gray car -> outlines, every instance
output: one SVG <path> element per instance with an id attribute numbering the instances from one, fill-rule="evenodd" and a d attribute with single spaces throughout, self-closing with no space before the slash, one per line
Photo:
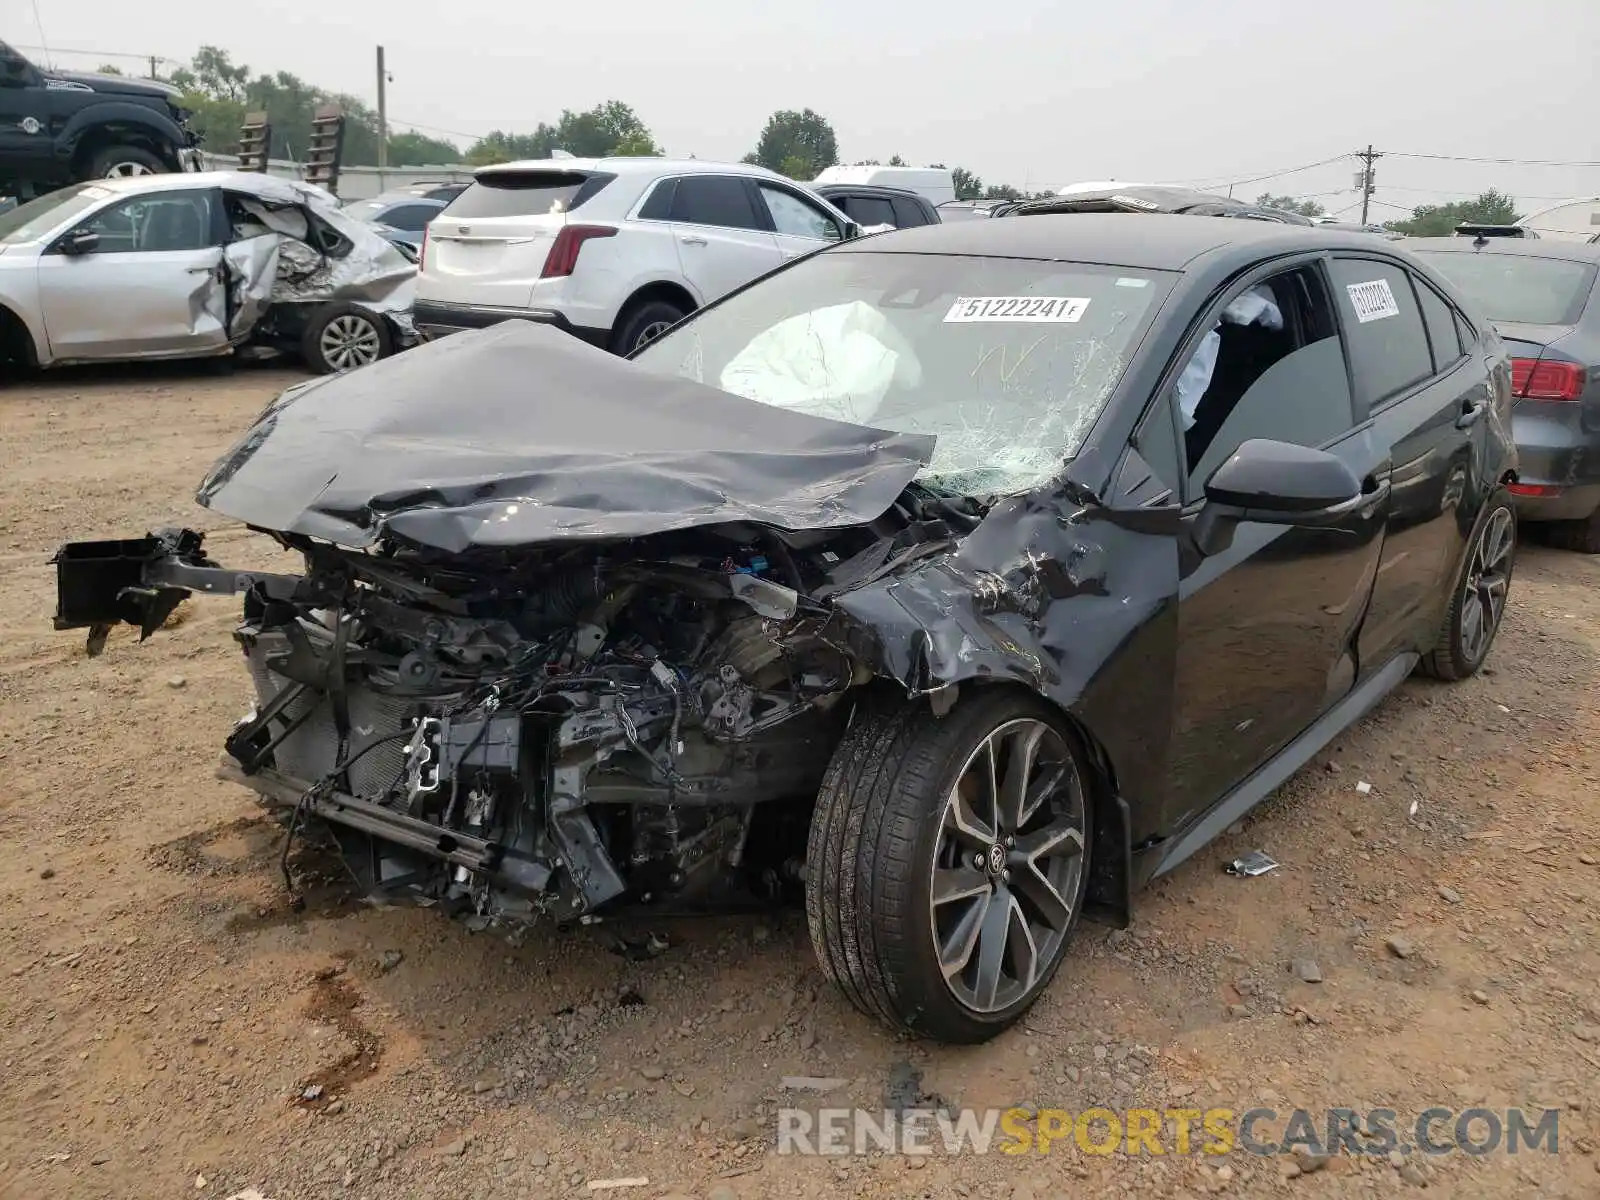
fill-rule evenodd
<path id="1" fill-rule="evenodd" d="M 1558 522 L 1552 530 L 1559 543 L 1587 553 L 1600 553 L 1600 299 L 1596 292 L 1600 246 L 1573 242 L 1484 236 L 1405 239 L 1401 244 L 1445 275 L 1492 320 L 1513 353 L 1514 432 L 1520 455 L 1519 479 L 1511 488 L 1523 521 Z"/>
<path id="2" fill-rule="evenodd" d="M 351 218 L 373 226 L 375 230 L 392 243 L 408 246 L 414 251 L 420 247 L 428 223 L 446 207 L 447 200 L 434 199 L 408 192 L 392 192 L 367 200 L 354 201 L 344 206 L 342 211 Z"/>

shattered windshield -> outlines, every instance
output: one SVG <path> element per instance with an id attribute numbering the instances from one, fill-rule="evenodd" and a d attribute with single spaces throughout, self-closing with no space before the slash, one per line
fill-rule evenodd
<path id="1" fill-rule="evenodd" d="M 633 361 L 652 372 L 689 378 L 776 407 L 898 432 L 936 435 L 933 461 L 918 477 L 972 495 L 1025 491 L 1049 480 L 1077 450 L 1115 388 L 1150 318 L 1171 286 L 1165 273 L 1075 263 L 944 255 L 845 252 L 821 254 L 730 298 L 638 352 Z"/>

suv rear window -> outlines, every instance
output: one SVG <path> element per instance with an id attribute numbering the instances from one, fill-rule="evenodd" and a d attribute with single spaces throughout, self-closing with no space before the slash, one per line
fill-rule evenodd
<path id="1" fill-rule="evenodd" d="M 446 211 L 451 218 L 478 218 L 511 217 L 556 214 L 575 210 L 614 178 L 609 175 L 571 171 L 532 171 L 514 170 L 479 173 L 473 184 L 448 204 Z"/>
<path id="2" fill-rule="evenodd" d="M 1478 252 L 1415 251 L 1493 320 L 1541 325 L 1571 325 L 1577 323 L 1594 285 L 1596 266 L 1582 262 L 1517 254 L 1499 254 L 1489 250 Z"/>

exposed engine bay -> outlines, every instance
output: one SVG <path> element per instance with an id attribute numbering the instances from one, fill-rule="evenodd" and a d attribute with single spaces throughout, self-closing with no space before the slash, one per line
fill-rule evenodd
<path id="1" fill-rule="evenodd" d="M 769 902 L 801 881 L 808 814 L 829 757 L 854 707 L 853 691 L 874 679 L 842 636 L 827 598 L 943 549 L 982 518 L 978 504 L 912 486 L 878 522 L 846 531 L 779 534 L 767 528 L 724 526 L 621 542 L 462 555 L 388 545 L 363 553 L 284 534 L 278 540 L 306 554 L 306 576 L 239 577 L 246 613 L 236 632 L 255 684 L 257 705 L 228 738 L 226 775 L 251 787 L 299 830 L 312 818 L 327 824 L 358 881 L 374 890 L 411 893 L 489 922 L 583 918 L 608 905 L 704 911 Z M 227 574 L 202 559 L 198 534 L 154 538 L 189 566 L 173 568 L 170 582 L 213 591 L 196 575 Z"/>

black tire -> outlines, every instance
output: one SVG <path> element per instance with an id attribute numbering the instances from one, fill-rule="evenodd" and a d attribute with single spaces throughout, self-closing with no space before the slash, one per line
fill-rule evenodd
<path id="1" fill-rule="evenodd" d="M 666 328 L 683 319 L 688 314 L 685 309 L 670 301 L 653 299 L 632 306 L 624 310 L 613 331 L 610 348 L 614 354 L 626 356 L 650 341 Z"/>
<path id="2" fill-rule="evenodd" d="M 1554 523 L 1549 527 L 1548 540 L 1552 546 L 1584 554 L 1600 554 L 1600 510 L 1585 519 L 1565 521 Z"/>
<path id="3" fill-rule="evenodd" d="M 328 374 L 357 369 L 388 357 L 393 353 L 393 337 L 387 321 L 379 314 L 355 304 L 331 303 L 316 309 L 308 320 L 301 338 L 301 354 L 307 366 L 317 374 Z"/>
<path id="4" fill-rule="evenodd" d="M 806 906 L 811 939 L 823 971 L 857 1009 L 901 1030 L 951 1043 L 984 1043 L 1015 1023 L 1038 998 L 1058 970 L 1081 912 L 1088 879 L 1092 803 L 1090 767 L 1078 741 L 1049 705 L 1018 690 L 978 692 L 938 719 L 924 703 L 859 709 L 825 774 L 810 831 L 806 873 Z M 957 832 L 952 805 L 971 761 L 996 733 L 1013 729 L 1001 754 L 1009 765 L 1026 731 L 1038 730 L 1039 757 L 1027 761 L 1062 778 L 1007 842 L 1004 827 L 987 848 Z M 1014 914 L 1032 931 L 1038 896 L 1049 894 L 1055 915 L 1025 975 L 1016 960 L 1000 961 L 1004 951 L 1021 951 Z M 1069 824 L 1076 828 L 1058 856 L 1029 858 L 1028 851 L 1060 837 Z M 984 824 L 981 793 L 964 789 L 959 795 L 980 797 L 961 824 L 970 828 Z M 985 988 L 983 949 L 990 948 L 997 986 Z M 935 873 L 950 899 L 934 904 Z M 945 952 L 958 965 L 948 977 L 940 961 Z M 986 929 L 999 937 L 993 944 L 983 939 Z"/>
<path id="5" fill-rule="evenodd" d="M 97 151 L 88 159 L 86 175 L 93 179 L 148 174 L 171 173 L 171 167 L 156 154 L 141 147 L 128 145 L 112 145 Z"/>
<path id="6" fill-rule="evenodd" d="M 1515 564 L 1518 527 L 1511 496 L 1503 489 L 1497 489 L 1484 505 L 1462 558 L 1462 564 L 1453 582 L 1451 598 L 1433 647 L 1422 658 L 1418 668 L 1423 675 L 1445 681 L 1457 681 L 1476 674 L 1486 659 L 1502 623 Z M 1500 537 L 1506 537 L 1503 557 L 1496 558 Z M 1483 623 L 1487 626 L 1486 636 L 1474 636 Z M 1496 560 L 1486 562 L 1486 555 Z"/>

